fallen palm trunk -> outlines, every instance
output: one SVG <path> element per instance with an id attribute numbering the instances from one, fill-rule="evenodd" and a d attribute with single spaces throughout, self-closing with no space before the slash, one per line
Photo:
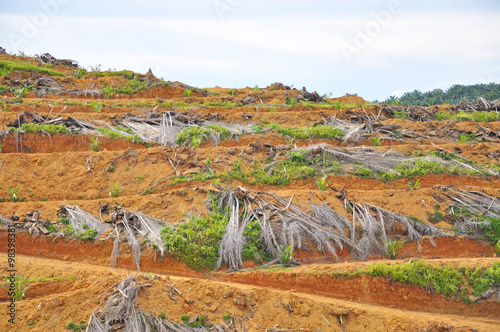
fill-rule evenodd
<path id="1" fill-rule="evenodd" d="M 451 187 L 442 187 L 441 192 L 445 197 L 450 208 L 450 212 L 453 217 L 452 221 L 454 228 L 463 233 L 467 234 L 471 237 L 484 240 L 486 239 L 495 242 L 497 237 L 492 229 L 492 222 L 500 219 L 500 199 L 488 195 L 478 191 L 471 191 L 460 189 L 455 189 Z"/>
<path id="2" fill-rule="evenodd" d="M 365 203 L 359 204 L 344 202 L 353 210 L 353 217 L 351 221 L 325 204 L 321 205 L 311 205 L 311 211 L 306 213 L 306 208 L 293 202 L 293 197 L 286 199 L 270 192 L 252 192 L 240 187 L 235 191 L 229 189 L 223 192 L 219 198 L 219 205 L 230 209 L 230 218 L 219 249 L 219 257 L 216 268 L 220 267 L 223 262 L 229 265 L 230 269 L 237 270 L 243 266 L 241 255 L 246 240 L 243 234 L 249 222 L 255 220 L 259 222 L 261 231 L 260 235 L 264 242 L 268 252 L 275 259 L 283 256 L 287 247 L 302 249 L 304 243 L 314 244 L 319 251 L 325 254 L 328 252 L 337 258 L 337 250 L 342 251 L 346 246 L 353 257 L 362 260 L 373 254 L 387 254 L 387 240 L 396 236 L 406 236 L 410 242 L 420 242 L 424 236 L 428 236 L 432 244 L 432 237 L 452 236 L 431 225 L 398 213 L 393 213 L 379 207 Z M 243 217 L 239 217 L 239 199 L 244 205 Z M 252 204 L 257 204 L 259 208 L 252 209 Z M 401 235 L 395 230 L 399 227 Z"/>
<path id="3" fill-rule="evenodd" d="M 98 332 L 119 331 L 130 332 L 145 332 L 154 331 L 165 332 L 169 331 L 178 332 L 197 332 L 208 331 L 203 327 L 192 327 L 184 324 L 176 323 L 166 318 L 161 318 L 150 312 L 145 312 L 141 309 L 135 306 L 138 296 L 139 291 L 153 285 L 150 283 L 139 283 L 135 275 L 121 281 L 121 282 L 114 291 L 104 297 L 105 302 L 101 310 L 96 309 L 91 315 L 86 332 Z M 233 326 L 227 325 L 223 327 L 215 326 L 211 326 L 212 330 L 219 331 L 230 331 Z"/>
<path id="4" fill-rule="evenodd" d="M 444 169 L 441 171 L 448 170 L 459 169 L 463 172 L 473 172 L 478 175 L 485 174 L 493 176 L 499 176 L 498 172 L 489 169 L 480 165 L 471 166 L 466 164 L 469 160 L 459 156 L 455 159 L 445 160 L 436 156 L 416 157 L 407 157 L 397 152 L 388 150 L 386 153 L 381 153 L 369 147 L 338 148 L 324 143 L 310 146 L 305 150 L 313 155 L 322 154 L 327 154 L 332 155 L 336 160 L 343 161 L 350 163 L 357 163 L 378 172 L 389 172 L 398 176 L 401 175 L 395 168 L 399 166 L 404 166 L 410 169 L 414 169 L 425 163 L 433 163 L 441 165 Z M 455 156 L 452 152 L 448 154 Z"/>

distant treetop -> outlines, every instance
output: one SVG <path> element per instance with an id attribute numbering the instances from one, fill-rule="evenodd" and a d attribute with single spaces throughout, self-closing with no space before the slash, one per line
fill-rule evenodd
<path id="1" fill-rule="evenodd" d="M 411 92 L 407 92 L 398 98 L 397 96 L 392 96 L 381 102 L 387 104 L 398 104 L 418 106 L 428 106 L 444 104 L 451 104 L 456 105 L 466 99 L 474 103 L 476 102 L 478 97 L 481 97 L 488 101 L 500 99 L 500 84 L 494 83 L 485 84 L 465 85 L 455 84 L 445 91 L 439 89 L 435 89 L 431 91 L 423 92 L 419 90 L 415 90 Z"/>

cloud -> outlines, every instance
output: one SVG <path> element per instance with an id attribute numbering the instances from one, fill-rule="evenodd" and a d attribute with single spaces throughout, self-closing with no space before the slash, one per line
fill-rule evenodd
<path id="1" fill-rule="evenodd" d="M 289 84 L 306 85 L 309 89 L 333 93 L 357 92 L 368 99 L 383 99 L 392 91 L 420 89 L 446 88 L 446 84 L 499 79 L 498 70 L 493 69 L 499 61 L 500 47 L 498 14 L 500 7 L 497 2 L 487 0 L 474 2 L 474 6 L 464 0 L 432 2 L 426 0 L 418 2 L 401 0 L 402 12 L 392 15 L 388 24 L 380 26 L 360 48 L 355 42 L 357 37 L 378 22 L 373 14 L 388 10 L 390 1 L 359 1 L 353 2 L 312 0 L 307 2 L 296 0 L 254 1 L 222 0 L 233 5 L 222 20 L 214 8 L 214 0 L 201 1 L 189 0 L 181 2 L 147 1 L 138 6 L 133 1 L 107 2 L 90 0 L 85 2 L 70 1 L 45 25 L 19 49 L 11 49 L 8 38 L 14 33 L 22 35 L 23 24 L 41 9 L 36 1 L 21 5 L 10 3 L 0 12 L 0 45 L 12 52 L 23 50 L 30 54 L 48 52 L 58 57 L 74 58 L 87 66 L 101 63 L 104 68 L 127 68 L 144 73 L 150 66 L 157 75 L 170 79 L 189 80 L 185 83 L 194 84 L 240 86 L 269 83 L 279 80 Z M 350 45 L 357 50 L 348 60 L 340 45 Z"/>

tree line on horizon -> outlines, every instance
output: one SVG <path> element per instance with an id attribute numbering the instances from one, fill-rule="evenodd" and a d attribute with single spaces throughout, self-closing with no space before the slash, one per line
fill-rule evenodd
<path id="1" fill-rule="evenodd" d="M 397 96 L 391 96 L 381 102 L 383 104 L 418 106 L 430 106 L 444 104 L 451 104 L 456 105 L 460 103 L 465 99 L 473 103 L 477 103 L 477 98 L 481 97 L 488 101 L 500 99 L 500 84 L 494 83 L 485 84 L 465 85 L 455 84 L 445 91 L 441 89 L 435 89 L 431 91 L 423 92 L 417 89 L 410 92 L 406 92 L 398 98 Z M 379 103 L 376 99 L 375 103 Z"/>

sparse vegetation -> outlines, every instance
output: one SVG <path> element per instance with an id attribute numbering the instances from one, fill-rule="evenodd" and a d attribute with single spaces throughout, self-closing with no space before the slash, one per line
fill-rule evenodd
<path id="1" fill-rule="evenodd" d="M 387 249 L 387 256 L 391 259 L 396 259 L 399 254 L 400 250 L 404 247 L 405 243 L 401 241 L 396 241 L 389 239 L 386 241 Z"/>
<path id="2" fill-rule="evenodd" d="M 283 266 L 290 266 L 291 264 L 293 253 L 293 249 L 291 245 L 290 245 L 286 247 L 281 250 L 283 251 L 280 257 L 280 261 Z"/>
<path id="3" fill-rule="evenodd" d="M 371 145 L 374 146 L 380 146 L 382 141 L 383 140 L 379 137 L 373 137 L 371 141 Z"/>
<path id="4" fill-rule="evenodd" d="M 200 146 L 204 142 L 210 139 L 216 134 L 222 141 L 230 136 L 229 130 L 224 127 L 220 125 L 208 125 L 204 127 L 194 126 L 189 126 L 184 129 L 177 135 L 176 139 L 176 143 L 181 145 L 187 141 L 190 141 L 192 147 L 196 148 Z"/>
<path id="5" fill-rule="evenodd" d="M 91 147 L 92 151 L 99 152 L 101 147 L 102 143 L 99 143 L 99 138 L 96 136 L 92 136 L 91 139 L 92 139 L 92 143 L 89 143 L 90 147 Z"/>
<path id="6" fill-rule="evenodd" d="M 331 139 L 340 139 L 344 136 L 344 132 L 340 129 L 332 126 L 326 125 L 321 125 L 309 127 L 285 127 L 274 124 L 269 126 L 283 135 L 291 137 L 295 139 L 312 139 L 316 138 Z"/>
<path id="7" fill-rule="evenodd" d="M 85 231 L 77 233 L 73 236 L 77 239 L 81 241 L 94 241 L 98 233 L 98 231 L 94 229 L 86 229 Z"/>
<path id="8" fill-rule="evenodd" d="M 318 187 L 319 190 L 324 191 L 328 190 L 328 185 L 326 181 L 327 176 L 324 176 L 324 177 L 316 179 L 316 183 Z"/>
<path id="9" fill-rule="evenodd" d="M 28 72 L 37 72 L 42 73 L 53 76 L 65 76 L 65 74 L 61 72 L 50 69 L 43 67 L 23 62 L 3 60 L 0 60 L 0 69 L 11 72 L 16 70 Z"/>
<path id="10" fill-rule="evenodd" d="M 126 135 L 120 132 L 119 130 L 120 130 L 126 133 L 130 133 L 130 129 L 126 129 L 122 130 L 123 128 L 124 127 L 116 128 L 118 130 L 114 130 L 106 127 L 102 127 L 97 130 L 97 131 L 107 137 L 115 139 L 124 139 L 128 140 L 133 143 L 143 144 L 147 144 L 147 142 L 144 142 L 139 136 L 135 134 L 131 135 Z"/>
<path id="11" fill-rule="evenodd" d="M 161 237 L 169 253 L 175 257 L 180 261 L 195 269 L 213 269 L 218 257 L 219 244 L 226 227 L 229 220 L 227 214 L 223 212 L 218 212 L 208 217 L 201 216 L 180 224 L 174 229 L 166 226 L 161 232 Z"/>
<path id="12" fill-rule="evenodd" d="M 121 187 L 120 189 L 120 183 L 119 185 L 118 181 L 115 181 L 110 187 L 109 191 L 109 195 L 112 197 L 119 197 L 122 191 Z"/>
<path id="13" fill-rule="evenodd" d="M 22 202 L 26 199 L 20 195 L 20 191 L 24 188 L 22 186 L 18 186 L 16 187 L 8 187 L 8 200 L 14 203 L 17 202 Z"/>
<path id="14" fill-rule="evenodd" d="M 298 103 L 297 99 L 293 98 L 286 98 L 286 104 L 293 107 L 293 106 L 297 106 L 298 104 Z"/>
<path id="15" fill-rule="evenodd" d="M 93 111 L 93 112 L 97 113 L 101 113 L 100 112 L 104 106 L 104 104 L 102 103 L 100 103 L 96 101 L 92 101 L 90 105 Z"/>
<path id="16" fill-rule="evenodd" d="M 112 88 L 108 85 L 104 85 L 101 90 L 105 97 L 105 98 L 110 99 L 115 95 L 115 92 L 113 88 Z"/>
<path id="17" fill-rule="evenodd" d="M 81 321 L 78 323 L 74 323 L 71 321 L 69 321 L 65 326 L 66 329 L 71 330 L 78 332 L 85 330 L 87 328 L 87 324 L 85 321 Z"/>

